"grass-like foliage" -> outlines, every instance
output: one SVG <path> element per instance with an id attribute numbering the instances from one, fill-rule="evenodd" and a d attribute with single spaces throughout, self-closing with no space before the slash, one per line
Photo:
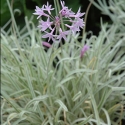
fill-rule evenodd
<path id="1" fill-rule="evenodd" d="M 1 66 L 2 86 L 1 107 L 2 113 L 1 124 L 4 125 L 85 125 L 122 125 L 121 119 L 125 119 L 125 47 L 125 4 L 125 0 L 116 1 L 118 0 L 110 0 L 107 6 L 105 1 L 98 0 L 99 3 L 94 3 L 94 5 L 101 9 L 103 13 L 108 15 L 112 20 L 112 24 L 104 24 L 101 20 L 101 30 L 98 37 L 93 35 L 89 39 L 85 37 L 89 34 L 87 32 L 78 42 L 79 34 L 73 36 L 69 35 L 67 41 L 59 47 L 57 41 L 46 51 L 42 45 L 41 34 L 31 20 L 25 19 L 26 25 L 23 29 L 19 29 L 14 19 L 14 15 L 11 9 L 10 10 L 12 18 L 5 26 L 1 28 Z M 81 59 L 80 57 L 80 52 L 85 43 L 90 47 Z M 10 27 L 6 33 L 5 29 L 10 23 Z M 9 7 L 11 6 L 7 0 Z"/>

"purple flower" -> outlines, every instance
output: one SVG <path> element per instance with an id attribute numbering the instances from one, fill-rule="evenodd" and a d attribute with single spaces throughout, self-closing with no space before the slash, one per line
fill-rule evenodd
<path id="1" fill-rule="evenodd" d="M 80 7 L 79 10 L 78 9 L 77 13 L 74 13 L 71 9 L 71 8 L 69 9 L 66 5 L 65 7 L 65 2 L 63 1 L 61 1 L 61 9 L 59 13 L 55 17 L 51 15 L 51 11 L 55 9 L 51 7 L 53 5 L 49 5 L 48 1 L 47 4 L 48 5 L 43 5 L 42 8 L 40 8 L 36 6 L 35 13 L 32 14 L 37 15 L 38 15 L 37 19 L 41 17 L 45 17 L 40 21 L 39 20 L 39 25 L 40 31 L 41 31 L 45 34 L 41 37 L 43 38 L 47 38 L 49 43 L 50 39 L 51 40 L 54 42 L 57 38 L 60 42 L 62 38 L 63 39 L 66 40 L 68 34 L 75 34 L 75 33 L 80 31 L 80 29 L 84 27 L 85 24 L 84 23 L 83 19 L 81 17 L 86 13 L 81 13 L 80 11 Z M 63 28 L 61 24 L 61 19 L 63 22 L 65 27 Z M 66 27 L 69 29 L 65 30 L 63 29 L 66 29 Z M 68 20 L 69 23 L 67 23 Z M 67 24 L 65 24 L 66 21 Z M 43 20 L 44 19 L 46 20 Z"/>
<path id="2" fill-rule="evenodd" d="M 79 28 L 83 28 L 84 25 L 85 27 L 84 21 L 83 23 L 83 19 L 80 18 L 79 17 L 75 23 L 75 25 Z"/>
<path id="3" fill-rule="evenodd" d="M 82 49 L 80 55 L 81 59 L 82 58 L 84 54 L 89 48 L 89 46 L 85 44 Z"/>
<path id="4" fill-rule="evenodd" d="M 42 8 L 39 8 L 37 5 L 35 10 L 36 12 L 32 14 L 36 15 L 40 15 L 37 17 L 37 19 L 41 17 L 41 16 L 45 16 L 48 17 L 48 15 L 44 13 L 43 8 L 44 10 L 44 4 Z"/>
<path id="5" fill-rule="evenodd" d="M 43 31 L 45 31 L 48 27 L 51 31 L 52 30 L 51 26 L 53 23 L 54 22 L 50 22 L 49 16 L 47 20 L 47 21 L 40 20 L 42 21 L 40 21 L 40 25 L 38 26 L 42 32 Z"/>
<path id="6" fill-rule="evenodd" d="M 75 15 L 70 15 L 70 17 L 73 17 L 78 18 L 82 17 L 85 13 L 80 13 L 80 7 L 78 11 Z"/>
<path id="7" fill-rule="evenodd" d="M 78 27 L 76 26 L 78 25 L 70 25 L 72 26 L 65 24 L 65 27 L 66 25 L 69 29 L 70 27 L 70 31 L 71 29 L 72 33 L 76 33 L 76 31 L 80 31 Z"/>
<path id="8" fill-rule="evenodd" d="M 65 41 L 66 39 L 66 35 L 68 35 L 69 31 L 64 31 L 64 33 L 60 27 L 59 32 L 59 36 L 58 34 L 57 39 L 59 39 L 59 41 L 63 38 Z"/>
<path id="9" fill-rule="evenodd" d="M 72 32 L 76 31 L 80 31 L 80 28 L 84 28 L 82 27 L 85 26 L 85 25 L 83 21 L 84 20 L 80 18 L 76 18 L 78 19 L 74 21 L 71 20 L 70 22 L 74 23 L 71 25 L 75 27 L 71 27 L 67 25 L 65 26 L 69 27 L 72 31 Z"/>
<path id="10" fill-rule="evenodd" d="M 48 41 L 48 42 L 52 39 L 54 41 L 55 41 L 54 36 L 56 35 L 53 35 L 53 33 L 55 29 L 53 29 L 50 33 L 46 32 L 45 31 L 46 34 L 41 37 L 44 38 L 49 38 Z"/>
<path id="11" fill-rule="evenodd" d="M 50 11 L 55 9 L 50 7 L 52 6 L 51 4 L 49 7 L 49 5 L 48 1 L 46 6 L 45 4 L 45 8 L 42 10 L 48 11 L 49 15 L 50 14 L 52 13 Z"/>
<path id="12" fill-rule="evenodd" d="M 51 46 L 52 45 L 47 42 L 42 42 L 42 45 L 47 47 L 50 48 Z"/>
<path id="13" fill-rule="evenodd" d="M 65 16 L 66 18 L 70 16 L 70 15 L 74 15 L 75 13 L 70 10 L 72 9 L 67 9 L 69 8 L 65 6 L 65 2 L 63 1 L 61 1 L 62 10 L 59 12 L 61 15 L 61 16 Z"/>

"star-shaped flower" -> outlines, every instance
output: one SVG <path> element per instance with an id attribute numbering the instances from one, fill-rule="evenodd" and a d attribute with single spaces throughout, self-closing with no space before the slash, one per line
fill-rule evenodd
<path id="1" fill-rule="evenodd" d="M 41 17 L 41 16 L 45 16 L 48 17 L 48 15 L 44 13 L 43 8 L 44 10 L 44 6 L 43 4 L 42 8 L 39 8 L 37 5 L 35 10 L 36 12 L 32 14 L 36 15 L 40 15 L 37 17 L 37 19 Z"/>
<path id="2" fill-rule="evenodd" d="M 64 9 L 69 8 L 65 6 L 65 2 L 64 1 L 60 1 L 61 3 L 62 9 L 63 9 L 66 8 Z"/>
<path id="3" fill-rule="evenodd" d="M 77 29 L 75 30 L 78 30 L 79 32 L 80 28 L 84 28 L 82 27 L 86 25 L 84 24 L 83 19 L 79 18 L 77 18 L 77 19 L 73 21 L 74 20 L 70 20 L 71 23 L 72 21 L 72 27 L 73 25 L 75 29 L 76 26 Z M 70 26 L 69 28 L 71 28 Z"/>
<path id="4" fill-rule="evenodd" d="M 69 33 L 69 31 L 64 31 L 64 33 L 60 27 L 59 31 L 59 35 L 57 36 L 57 40 L 58 38 L 60 42 L 62 38 L 65 40 L 66 40 L 66 35 L 70 34 Z"/>
<path id="5" fill-rule="evenodd" d="M 73 25 L 71 26 L 67 24 L 64 25 L 67 26 L 69 28 L 71 28 L 69 29 L 73 32 L 71 33 L 76 33 L 76 31 L 80 31 L 78 27 L 76 26 L 78 25 Z"/>
<path id="6" fill-rule="evenodd" d="M 61 4 L 62 8 L 60 12 L 59 12 L 61 15 L 66 17 L 66 18 L 70 16 L 70 15 L 74 15 L 75 13 L 70 10 L 72 9 L 67 9 L 69 8 L 65 6 L 65 2 L 63 1 L 61 1 Z"/>
<path id="7" fill-rule="evenodd" d="M 82 17 L 85 13 L 81 13 L 80 11 L 80 7 L 78 11 L 75 15 L 70 15 L 70 17 L 73 17 L 78 18 Z"/>
<path id="8" fill-rule="evenodd" d="M 49 38 L 48 41 L 48 42 L 52 39 L 54 41 L 55 41 L 54 37 L 56 36 L 54 35 L 53 34 L 53 33 L 55 29 L 55 28 L 49 33 L 45 31 L 46 34 L 41 37 L 44 38 Z"/>
<path id="9" fill-rule="evenodd" d="M 42 10 L 48 11 L 49 15 L 50 14 L 52 13 L 50 11 L 55 9 L 50 7 L 53 5 L 49 5 L 48 1 L 46 6 L 45 4 L 45 8 Z"/>
<path id="10" fill-rule="evenodd" d="M 52 30 L 51 26 L 53 23 L 54 22 L 50 22 L 49 16 L 47 20 L 47 21 L 44 22 L 43 20 L 40 21 L 40 25 L 38 26 L 42 32 L 43 31 L 45 31 L 48 27 L 51 31 Z"/>
<path id="11" fill-rule="evenodd" d="M 83 19 L 79 18 L 78 18 L 75 25 L 77 25 L 77 27 L 83 28 L 84 25 L 85 27 L 85 22 L 84 24 Z"/>

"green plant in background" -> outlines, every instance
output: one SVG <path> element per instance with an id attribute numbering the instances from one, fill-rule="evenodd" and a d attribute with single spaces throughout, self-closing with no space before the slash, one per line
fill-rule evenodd
<path id="1" fill-rule="evenodd" d="M 72 35 L 68 34 L 66 43 L 60 47 L 58 47 L 58 43 L 55 43 L 45 52 L 44 48 L 41 43 L 42 42 L 41 35 L 42 35 L 31 20 L 29 20 L 25 17 L 26 26 L 20 30 L 17 26 L 8 0 L 7 0 L 12 18 L 11 26 L 6 33 L 5 28 L 10 24 L 7 24 L 1 28 L 1 62 L 2 90 L 1 103 L 2 117 L 1 121 L 2 125 L 6 125 L 10 124 L 15 125 L 85 125 L 122 125 L 121 119 L 125 119 L 125 95 L 125 55 L 124 56 L 125 48 L 125 29 L 124 25 L 125 15 L 125 1 L 118 2 L 114 0 L 110 0 L 108 5 L 103 1 L 98 0 L 99 4 L 94 2 L 93 4 L 99 8 L 100 8 L 103 13 L 108 15 L 112 20 L 112 25 L 104 24 L 101 20 L 101 30 L 98 37 L 93 35 L 88 39 L 86 35 L 90 33 L 84 33 L 80 42 L 78 41 L 79 37 L 79 34 Z M 89 48 L 82 57 L 79 56 L 85 43 L 89 46 Z"/>
<path id="2" fill-rule="evenodd" d="M 1 0 L 1 26 L 5 25 L 8 20 L 9 20 L 11 16 L 10 13 L 6 0 Z M 11 8 L 14 8 L 14 14 L 16 19 L 19 19 L 17 17 L 19 17 L 21 13 L 22 11 L 23 13 L 23 6 L 21 1 L 19 0 L 12 0 L 11 3 Z M 15 13 L 18 12 L 19 12 L 19 14 Z M 17 21 L 19 22 L 20 20 Z"/>

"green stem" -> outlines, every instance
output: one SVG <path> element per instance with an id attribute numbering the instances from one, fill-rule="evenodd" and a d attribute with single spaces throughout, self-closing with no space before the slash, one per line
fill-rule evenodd
<path id="1" fill-rule="evenodd" d="M 89 4 L 86 11 L 85 18 L 85 27 L 84 27 L 82 36 L 83 36 L 86 30 L 87 19 L 88 13 L 92 4 L 94 0 L 92 0 Z"/>
<path id="2" fill-rule="evenodd" d="M 56 0 L 54 0 L 54 4 L 56 13 L 57 16 L 58 14 L 58 10 L 56 2 Z"/>

